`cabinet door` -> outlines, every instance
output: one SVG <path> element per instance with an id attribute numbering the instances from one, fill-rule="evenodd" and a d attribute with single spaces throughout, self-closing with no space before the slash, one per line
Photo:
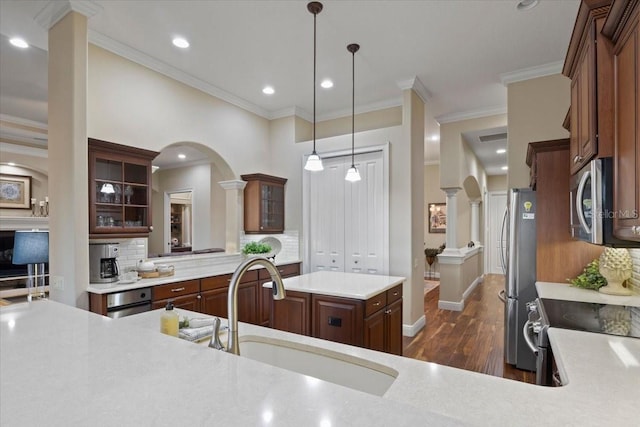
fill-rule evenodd
<path id="1" fill-rule="evenodd" d="M 615 66 L 616 129 L 615 150 L 614 212 L 614 233 L 618 238 L 626 240 L 640 241 L 640 110 L 640 49 L 638 13 L 630 26 L 631 30 L 625 38 L 624 34 L 616 47 Z"/>
<path id="2" fill-rule="evenodd" d="M 314 337 L 347 344 L 359 346 L 363 346 L 363 323 L 364 319 L 363 314 L 363 302 L 359 300 L 319 295 L 312 295 L 312 328 Z"/>
<path id="3" fill-rule="evenodd" d="M 385 351 L 397 355 L 402 355 L 402 298 L 389 305 L 385 310 Z"/>
<path id="4" fill-rule="evenodd" d="M 238 320 L 247 323 L 258 324 L 258 307 L 257 282 L 241 283 L 238 288 L 238 304 L 237 306 Z M 228 288 L 222 288 L 209 291 L 202 292 L 202 312 L 206 314 L 213 315 L 225 318 L 228 318 L 227 303 L 228 305 Z"/>
<path id="5" fill-rule="evenodd" d="M 271 321 L 270 323 L 272 328 L 303 335 L 310 335 L 311 329 L 311 295 L 303 292 L 288 291 L 285 300 L 274 300 Z"/>
<path id="6" fill-rule="evenodd" d="M 386 333 L 385 323 L 386 318 L 385 309 L 382 309 L 365 319 L 364 324 L 364 347 L 382 352 L 386 351 L 385 341 Z"/>
<path id="7" fill-rule="evenodd" d="M 589 34 L 580 53 L 578 67 L 572 82 L 571 100 L 572 104 L 572 138 L 570 147 L 571 163 L 571 174 L 577 173 L 593 156 L 597 150 L 596 139 L 596 126 L 597 114 L 595 99 L 595 24 L 589 26 Z M 573 113 L 574 105 L 578 108 Z"/>
<path id="8" fill-rule="evenodd" d="M 153 301 L 152 305 L 152 309 L 157 309 L 166 307 L 168 301 L 172 301 L 175 308 L 179 308 L 196 312 L 200 311 L 200 294 L 192 294 L 169 299 Z"/>
<path id="9" fill-rule="evenodd" d="M 270 320 L 271 316 L 271 305 L 273 300 L 272 295 L 272 288 L 264 288 L 262 285 L 267 281 L 260 281 L 258 287 L 258 293 L 260 297 L 259 303 L 258 314 L 258 324 L 262 326 L 269 327 L 271 324 Z"/>
<path id="10" fill-rule="evenodd" d="M 282 232 L 284 229 L 284 185 L 267 183 L 260 183 L 260 204 L 260 232 Z"/>
<path id="11" fill-rule="evenodd" d="M 225 318 L 227 318 L 227 298 L 228 292 L 227 288 L 222 288 L 201 292 L 201 312 L 205 314 Z"/>

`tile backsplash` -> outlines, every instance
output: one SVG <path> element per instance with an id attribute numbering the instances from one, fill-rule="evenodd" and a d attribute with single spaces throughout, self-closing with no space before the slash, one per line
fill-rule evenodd
<path id="1" fill-rule="evenodd" d="M 636 294 L 640 294 L 640 248 L 633 248 L 628 250 L 631 254 L 633 265 L 633 269 L 632 276 L 628 283 L 630 284 L 631 288 Z"/>

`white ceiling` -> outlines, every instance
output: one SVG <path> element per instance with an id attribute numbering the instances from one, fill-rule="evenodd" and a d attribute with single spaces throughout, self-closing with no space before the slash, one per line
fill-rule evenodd
<path id="1" fill-rule="evenodd" d="M 418 76 L 428 95 L 425 162 L 438 159 L 439 145 L 427 139 L 438 130 L 436 121 L 445 122 L 452 119 L 506 111 L 506 88 L 499 77 L 503 74 L 563 61 L 579 4 L 579 0 L 543 0 L 532 10 L 521 12 L 516 9 L 517 0 L 345 1 L 323 1 L 324 9 L 317 17 L 317 81 L 330 77 L 336 85 L 328 90 L 317 88 L 317 120 L 349 115 L 351 105 L 351 55 L 346 49 L 347 44 L 357 41 L 362 47 L 356 55 L 356 111 L 368 111 L 402 103 L 399 83 Z M 220 97 L 270 119 L 296 113 L 309 119 L 312 108 L 313 56 L 313 15 L 306 10 L 307 1 L 150 1 L 94 1 L 100 11 L 89 20 L 90 42 L 138 60 L 178 79 L 198 86 Z M 3 36 L 0 52 L 0 113 L 46 123 L 46 64 L 47 33 L 34 19 L 50 1 L 1 0 L 0 5 L 0 32 Z M 7 45 L 7 37 L 21 36 L 37 48 L 20 52 Z M 174 35 L 186 37 L 192 45 L 185 51 L 170 44 Z M 267 84 L 275 87 L 275 95 L 265 96 L 260 90 Z"/>

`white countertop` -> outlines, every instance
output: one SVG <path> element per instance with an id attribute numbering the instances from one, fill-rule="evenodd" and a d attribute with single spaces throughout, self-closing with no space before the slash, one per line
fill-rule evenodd
<path id="1" fill-rule="evenodd" d="M 640 295 L 620 296 L 604 294 L 594 290 L 579 288 L 566 283 L 540 282 L 536 282 L 536 289 L 540 298 L 585 302 L 603 304 L 608 304 L 640 307 Z"/>
<path id="2" fill-rule="evenodd" d="M 88 292 L 96 294 L 105 294 L 140 288 L 151 287 L 164 284 L 197 279 L 214 276 L 233 273 L 241 262 L 229 262 L 195 267 L 179 268 L 177 267 L 173 276 L 169 276 L 156 278 L 141 279 L 134 283 L 126 284 L 117 282 L 105 284 L 100 284 L 90 283 L 87 289 Z M 275 264 L 276 266 L 302 262 L 298 259 L 284 260 L 277 260 Z M 262 268 L 259 266 L 253 266 L 251 270 Z M 171 264 L 170 262 L 164 264 Z"/>
<path id="3" fill-rule="evenodd" d="M 348 298 L 366 300 L 379 294 L 405 281 L 405 277 L 379 275 L 350 273 L 329 271 L 319 271 L 311 273 L 283 279 L 283 283 L 286 290 Z M 262 285 L 265 287 L 271 287 L 271 281 Z"/>
<path id="4" fill-rule="evenodd" d="M 568 379 L 568 385 L 558 388 L 546 388 L 364 349 L 241 323 L 239 333 L 285 339 L 349 354 L 387 366 L 400 373 L 382 398 L 321 381 L 311 381 L 305 376 L 164 335 L 159 332 L 160 310 L 115 320 L 49 301 L 39 301 L 0 308 L 0 368 L 3 376 L 0 385 L 0 426 L 25 425 L 213 425 L 236 426 L 260 425 L 309 426 L 317 425 L 346 426 L 432 425 L 525 426 L 558 425 L 569 426 L 637 426 L 637 393 L 640 383 L 640 339 L 550 329 L 550 335 L 555 355 Z M 181 315 L 203 318 L 202 314 L 176 310 Z"/>

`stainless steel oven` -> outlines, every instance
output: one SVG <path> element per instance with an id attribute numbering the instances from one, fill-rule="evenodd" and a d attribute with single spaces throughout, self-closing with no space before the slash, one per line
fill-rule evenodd
<path id="1" fill-rule="evenodd" d="M 107 316 L 113 318 L 118 318 L 152 310 L 151 309 L 151 288 L 146 288 L 136 289 L 112 293 L 107 295 Z"/>
<path id="2" fill-rule="evenodd" d="M 536 355 L 536 383 L 540 385 L 553 386 L 563 385 L 556 367 L 548 334 L 548 329 L 552 327 L 605 334 L 640 338 L 640 307 L 561 300 L 539 298 L 527 304 L 528 318 L 523 329 L 523 334 L 528 347 Z"/>

